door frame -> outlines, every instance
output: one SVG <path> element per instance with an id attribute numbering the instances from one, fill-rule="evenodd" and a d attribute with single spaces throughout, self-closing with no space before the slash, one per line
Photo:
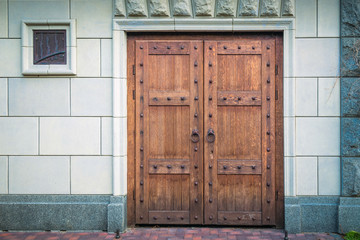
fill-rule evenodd
<path id="1" fill-rule="evenodd" d="M 276 115 L 275 119 L 276 125 L 275 124 L 276 138 L 275 136 L 276 148 L 275 156 L 276 162 L 276 167 L 275 171 L 276 179 L 276 184 L 275 188 L 276 192 L 276 228 L 284 228 L 284 133 L 283 122 L 284 122 L 283 111 L 283 32 L 278 32 L 248 33 L 243 32 L 241 33 L 223 33 L 221 34 L 213 33 L 130 33 L 127 37 L 127 126 L 127 197 L 127 225 L 132 227 L 135 223 L 135 218 L 136 214 L 135 209 L 135 159 L 135 102 L 134 98 L 135 90 L 135 78 L 133 66 L 135 66 L 135 41 L 138 40 L 223 40 L 231 40 L 252 39 L 268 37 L 275 38 L 276 44 L 276 62 L 278 74 L 275 77 L 276 81 L 275 86 L 277 93 L 277 98 L 275 108 Z"/>

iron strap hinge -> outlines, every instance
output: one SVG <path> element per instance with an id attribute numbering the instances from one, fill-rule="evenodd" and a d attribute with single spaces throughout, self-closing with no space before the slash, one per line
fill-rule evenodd
<path id="1" fill-rule="evenodd" d="M 133 100 L 135 100 L 135 90 L 133 90 Z"/>
<path id="2" fill-rule="evenodd" d="M 135 190 L 133 190 L 133 200 L 135 200 Z"/>
<path id="3" fill-rule="evenodd" d="M 278 65 L 276 63 L 275 68 L 275 75 L 278 75 Z"/>
<path id="4" fill-rule="evenodd" d="M 133 74 L 134 76 L 136 72 L 136 68 L 134 64 L 133 66 Z"/>
<path id="5" fill-rule="evenodd" d="M 278 197 L 279 191 L 276 191 L 275 198 L 276 202 L 278 199 Z"/>

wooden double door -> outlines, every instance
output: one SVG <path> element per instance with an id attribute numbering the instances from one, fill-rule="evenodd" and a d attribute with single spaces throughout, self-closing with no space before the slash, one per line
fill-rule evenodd
<path id="1" fill-rule="evenodd" d="M 135 224 L 180 224 L 239 225 L 276 225 L 277 211 L 276 166 L 276 103 L 277 99 L 276 78 L 278 67 L 276 60 L 276 37 L 235 40 L 135 40 L 133 45 L 135 54 L 134 73 L 135 134 L 134 138 L 135 170 L 134 194 Z"/>

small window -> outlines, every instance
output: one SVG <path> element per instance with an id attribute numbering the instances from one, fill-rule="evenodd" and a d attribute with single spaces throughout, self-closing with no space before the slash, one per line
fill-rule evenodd
<path id="1" fill-rule="evenodd" d="M 34 65 L 47 64 L 59 64 L 66 65 L 66 30 L 33 30 L 34 53 L 34 57 L 33 59 Z"/>

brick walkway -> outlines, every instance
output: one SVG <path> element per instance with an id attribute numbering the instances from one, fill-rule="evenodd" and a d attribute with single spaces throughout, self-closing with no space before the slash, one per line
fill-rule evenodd
<path id="1" fill-rule="evenodd" d="M 144 239 L 155 240 L 174 240 L 187 239 L 200 240 L 204 239 L 225 240 L 227 239 L 254 240 L 260 239 L 265 240 L 280 240 L 284 239 L 284 234 L 283 230 L 269 229 L 219 228 L 138 228 L 134 229 L 128 229 L 126 233 L 121 234 L 121 239 L 128 240 L 140 240 Z M 0 239 L 3 240 L 94 240 L 115 239 L 115 234 L 103 232 L 0 232 Z M 304 234 L 289 234 L 288 238 L 292 240 L 332 240 L 343 239 L 339 236 L 334 234 L 320 233 L 306 233 Z"/>

